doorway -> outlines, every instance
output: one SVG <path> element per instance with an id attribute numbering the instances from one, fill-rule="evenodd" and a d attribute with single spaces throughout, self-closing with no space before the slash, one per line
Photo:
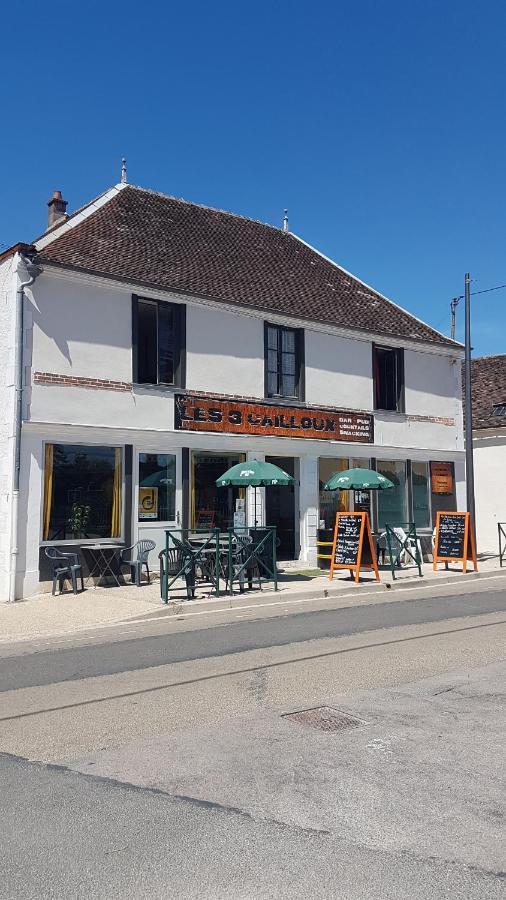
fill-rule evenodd
<path id="1" fill-rule="evenodd" d="M 279 560 L 293 560 L 296 554 L 295 513 L 295 483 L 288 486 L 281 486 L 273 485 L 265 488 L 266 525 L 275 525 L 277 529 L 277 534 L 279 541 L 277 556 Z M 266 457 L 266 461 L 277 466 L 293 477 L 295 473 L 295 460 L 291 457 Z"/>
<path id="2" fill-rule="evenodd" d="M 137 523 L 137 540 L 150 539 L 155 541 L 155 548 L 150 555 L 150 562 L 154 563 L 160 551 L 165 548 L 166 529 L 179 529 L 181 524 L 182 481 L 181 450 L 164 452 L 139 449 L 136 454 L 136 500 L 134 511 Z"/>
<path id="3" fill-rule="evenodd" d="M 202 529 L 219 528 L 222 532 L 233 526 L 236 500 L 245 498 L 245 489 L 238 487 L 218 488 L 216 484 L 217 479 L 231 467 L 237 463 L 243 462 L 245 458 L 244 454 L 219 453 L 194 451 L 192 455 L 192 482 L 190 527 Z"/>

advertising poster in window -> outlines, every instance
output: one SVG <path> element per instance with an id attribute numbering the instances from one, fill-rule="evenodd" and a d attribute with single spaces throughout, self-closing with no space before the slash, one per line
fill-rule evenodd
<path id="1" fill-rule="evenodd" d="M 431 478 L 431 493 L 441 495 L 451 495 L 453 492 L 453 468 L 451 462 L 430 462 Z"/>
<path id="2" fill-rule="evenodd" d="M 158 487 L 139 487 L 139 497 L 138 512 L 139 520 L 154 519 L 156 520 L 158 516 Z"/>

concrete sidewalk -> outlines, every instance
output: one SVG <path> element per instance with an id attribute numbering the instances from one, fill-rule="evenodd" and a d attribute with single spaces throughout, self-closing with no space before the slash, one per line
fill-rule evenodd
<path id="1" fill-rule="evenodd" d="M 188 602 L 183 585 L 175 585 L 170 593 L 171 601 L 167 606 L 161 603 L 158 580 L 139 588 L 128 584 L 123 587 L 89 588 L 76 596 L 69 592 L 55 597 L 47 593 L 13 604 L 0 604 L 0 644 L 66 635 L 146 617 L 156 607 L 178 616 L 233 609 L 324 600 L 336 606 L 351 606 L 366 603 L 400 600 L 406 588 L 416 589 L 434 585 L 434 592 L 440 586 L 452 583 L 456 586 L 485 577 L 498 576 L 491 581 L 492 585 L 502 584 L 501 576 L 506 574 L 506 568 L 500 569 L 497 556 L 479 561 L 479 572 L 468 571 L 465 575 L 456 566 L 445 570 L 443 566 L 435 573 L 430 563 L 423 564 L 423 579 L 415 567 L 405 567 L 398 571 L 393 581 L 390 569 L 380 569 L 381 580 L 378 584 L 370 573 L 365 571 L 359 585 L 355 584 L 346 572 L 341 572 L 330 582 L 327 573 L 279 564 L 280 573 L 277 593 L 270 584 L 261 591 L 256 590 L 217 597 L 206 587 L 199 587 L 195 600 Z"/>

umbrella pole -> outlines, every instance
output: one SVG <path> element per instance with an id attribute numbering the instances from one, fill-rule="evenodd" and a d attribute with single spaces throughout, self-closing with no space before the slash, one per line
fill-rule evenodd
<path id="1" fill-rule="evenodd" d="M 257 525 L 257 487 L 255 484 L 254 489 L 254 499 L 255 497 L 254 504 L 254 525 L 256 531 Z"/>

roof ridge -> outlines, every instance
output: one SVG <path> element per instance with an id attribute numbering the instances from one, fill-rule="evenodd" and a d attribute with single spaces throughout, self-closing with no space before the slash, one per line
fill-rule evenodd
<path id="1" fill-rule="evenodd" d="M 291 231 L 290 235 L 324 259 L 344 274 L 359 283 L 373 294 L 394 307 L 409 317 L 430 330 L 444 339 L 447 344 L 456 347 L 463 347 L 464 345 L 459 342 L 452 339 L 390 298 L 380 292 L 364 281 L 358 276 L 346 269 L 330 257 L 311 245 L 298 235 Z"/>
<path id="2" fill-rule="evenodd" d="M 479 362 L 477 361 L 496 359 L 506 358 L 506 352 L 501 354 L 485 354 L 481 356 L 475 357 L 472 358 L 471 362 Z"/>
<path id="3" fill-rule="evenodd" d="M 293 237 L 293 232 L 285 232 L 281 226 L 276 226 L 268 222 L 253 218 L 234 212 L 211 206 L 184 198 L 151 189 L 128 183 L 124 187 L 130 188 L 165 199 L 168 199 L 195 207 L 218 213 L 240 219 L 248 222 L 252 222 L 272 229 L 283 234 L 291 234 Z"/>

